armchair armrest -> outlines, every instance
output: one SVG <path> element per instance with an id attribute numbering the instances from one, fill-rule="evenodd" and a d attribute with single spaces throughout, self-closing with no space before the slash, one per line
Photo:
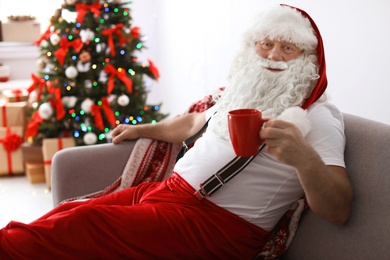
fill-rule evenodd
<path id="1" fill-rule="evenodd" d="M 115 145 L 111 143 L 90 146 L 74 147 L 65 149 L 58 152 L 54 155 L 52 162 L 52 193 L 54 206 L 57 206 L 63 200 L 91 193 L 102 190 L 118 179 L 121 175 L 128 159 L 135 145 L 135 141 L 128 141 Z"/>

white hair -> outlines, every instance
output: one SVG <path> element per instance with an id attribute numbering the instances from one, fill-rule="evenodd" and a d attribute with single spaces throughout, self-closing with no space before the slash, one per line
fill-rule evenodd
<path id="1" fill-rule="evenodd" d="M 256 108 L 262 110 L 263 117 L 270 118 L 275 118 L 288 108 L 295 106 L 301 106 L 305 99 L 309 97 L 319 77 L 318 72 L 317 58 L 314 52 L 305 52 L 298 58 L 288 62 L 275 62 L 262 58 L 256 54 L 254 45 L 246 47 L 243 47 L 234 60 L 228 77 L 229 83 L 221 97 L 218 100 L 219 107 L 217 113 L 213 116 L 215 121 L 211 130 L 219 136 L 225 139 L 229 139 L 227 124 L 227 113 L 231 110 L 241 108 Z M 265 68 L 265 64 L 273 67 L 288 68 L 282 71 L 276 72 L 269 71 Z"/>

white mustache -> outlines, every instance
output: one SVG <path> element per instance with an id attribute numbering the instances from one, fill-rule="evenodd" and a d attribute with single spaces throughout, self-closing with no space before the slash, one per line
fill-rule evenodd
<path id="1" fill-rule="evenodd" d="M 288 69 L 288 65 L 287 62 L 279 61 L 274 61 L 263 59 L 262 59 L 259 61 L 261 66 L 265 68 L 272 69 L 284 70 Z"/>

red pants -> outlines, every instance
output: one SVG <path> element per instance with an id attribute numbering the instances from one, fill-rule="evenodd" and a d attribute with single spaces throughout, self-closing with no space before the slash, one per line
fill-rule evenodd
<path id="1" fill-rule="evenodd" d="M 29 224 L 25 224 L 11 221 L 7 226 L 0 231 L 0 259 L 51 259 L 106 258 L 115 259 L 119 258 L 136 259 L 251 259 L 261 250 L 265 236 L 267 232 L 206 200 L 197 200 L 193 195 L 194 189 L 178 175 L 174 173 L 172 177 L 161 183 L 148 183 L 84 202 L 71 202 L 60 205 L 45 215 Z"/>

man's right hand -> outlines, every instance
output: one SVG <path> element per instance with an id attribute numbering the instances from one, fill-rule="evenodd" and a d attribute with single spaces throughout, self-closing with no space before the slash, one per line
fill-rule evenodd
<path id="1" fill-rule="evenodd" d="M 113 130 L 112 135 L 112 142 L 115 144 L 117 144 L 125 140 L 133 140 L 139 138 L 138 131 L 137 132 L 138 128 L 137 126 L 130 125 L 120 124 Z"/>

